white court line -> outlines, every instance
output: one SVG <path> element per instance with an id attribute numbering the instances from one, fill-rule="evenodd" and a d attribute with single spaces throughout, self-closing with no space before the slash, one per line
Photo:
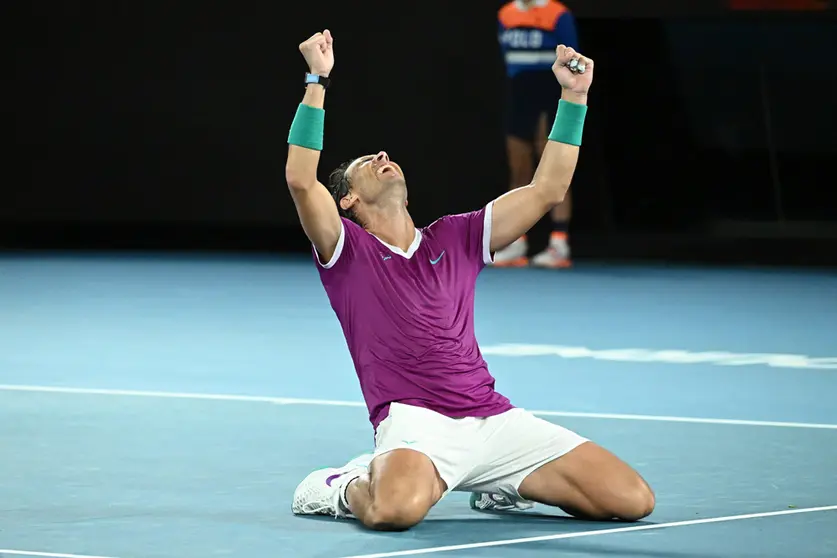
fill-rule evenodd
<path id="1" fill-rule="evenodd" d="M 670 422 L 716 424 L 751 426 L 761 426 L 816 429 L 837 429 L 837 424 L 809 423 L 773 421 L 765 421 L 734 419 L 727 419 L 671 416 L 597 413 L 572 412 L 554 411 L 532 411 L 533 414 L 544 416 L 554 416 L 622 420 L 657 421 Z"/>
<path id="2" fill-rule="evenodd" d="M 81 394 L 116 396 L 126 396 L 163 398 L 211 400 L 270 403 L 275 404 L 290 404 L 356 407 L 365 407 L 363 402 L 289 398 L 270 396 L 261 396 L 180 392 L 87 388 L 30 385 L 0 384 L 0 391 L 44 392 L 48 393 Z"/>
<path id="3" fill-rule="evenodd" d="M 52 386 L 0 384 L 0 391 L 19 392 L 31 392 L 117 396 L 227 401 L 267 403 L 285 405 L 335 406 L 365 408 L 364 402 L 262 396 L 198 393 L 86 388 Z M 649 421 L 775 427 L 837 430 L 837 424 L 768 421 L 651 415 L 595 413 L 560 411 L 535 411 L 529 411 L 536 415 L 546 416 L 622 420 Z"/>
<path id="4" fill-rule="evenodd" d="M 59 553 L 41 552 L 14 550 L 4 549 L 0 549 L 0 557 L 7 555 L 24 556 L 51 558 L 115 558 L 115 557 L 84 555 Z"/>
<path id="5" fill-rule="evenodd" d="M 504 546 L 527 543 L 596 536 L 652 530 L 715 523 L 798 514 L 837 510 L 837 505 L 828 506 L 786 510 L 692 520 L 655 524 L 633 526 L 611 529 L 606 529 L 530 537 L 486 542 L 444 546 L 391 552 L 349 556 L 342 558 L 384 558 L 426 554 L 471 549 Z"/>

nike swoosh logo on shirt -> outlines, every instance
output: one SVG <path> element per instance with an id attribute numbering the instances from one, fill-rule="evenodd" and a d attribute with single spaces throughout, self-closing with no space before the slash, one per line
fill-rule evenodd
<path id="1" fill-rule="evenodd" d="M 434 259 L 430 259 L 430 263 L 433 265 L 435 265 L 441 260 L 445 253 L 444 249 L 441 254 L 436 258 Z"/>

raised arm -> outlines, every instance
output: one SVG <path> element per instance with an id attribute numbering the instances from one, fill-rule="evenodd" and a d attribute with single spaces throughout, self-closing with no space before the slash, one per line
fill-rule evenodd
<path id="1" fill-rule="evenodd" d="M 323 139 L 325 87 L 319 83 L 309 83 L 302 101 L 297 110 L 288 138 L 289 147 L 286 168 L 286 179 L 302 225 L 305 232 L 324 262 L 330 260 L 340 237 L 342 225 L 336 205 L 325 186 L 317 180 L 317 171 Z M 308 63 L 311 75 L 327 78 L 334 64 L 333 41 L 330 31 L 316 34 L 300 45 L 300 50 Z"/>
<path id="2" fill-rule="evenodd" d="M 562 202 L 569 188 L 577 164 L 584 120 L 587 109 L 587 92 L 592 82 L 593 72 L 593 61 L 580 55 L 573 49 L 560 45 L 557 49 L 557 56 L 553 71 L 562 87 L 562 95 L 552 130 L 531 184 L 511 191 L 498 198 L 493 204 L 490 246 L 491 253 L 504 248 L 523 235 L 554 207 Z"/>

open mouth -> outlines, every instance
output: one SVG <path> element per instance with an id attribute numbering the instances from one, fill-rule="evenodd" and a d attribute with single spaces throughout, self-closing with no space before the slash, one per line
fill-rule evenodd
<path id="1" fill-rule="evenodd" d="M 395 168 L 391 164 L 386 164 L 381 167 L 378 171 L 378 176 L 384 176 L 388 177 L 397 176 L 398 174 Z"/>

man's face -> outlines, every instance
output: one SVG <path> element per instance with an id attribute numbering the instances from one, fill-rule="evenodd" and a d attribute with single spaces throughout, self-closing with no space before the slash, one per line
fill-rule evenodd
<path id="1" fill-rule="evenodd" d="M 406 185 L 402 169 L 395 163 L 390 160 L 386 152 L 382 151 L 374 155 L 368 155 L 360 157 L 351 163 L 346 172 L 348 178 L 351 185 L 349 195 L 340 201 L 342 206 L 358 204 L 360 209 L 365 205 L 373 205 L 385 197 L 401 195 L 406 199 Z"/>

